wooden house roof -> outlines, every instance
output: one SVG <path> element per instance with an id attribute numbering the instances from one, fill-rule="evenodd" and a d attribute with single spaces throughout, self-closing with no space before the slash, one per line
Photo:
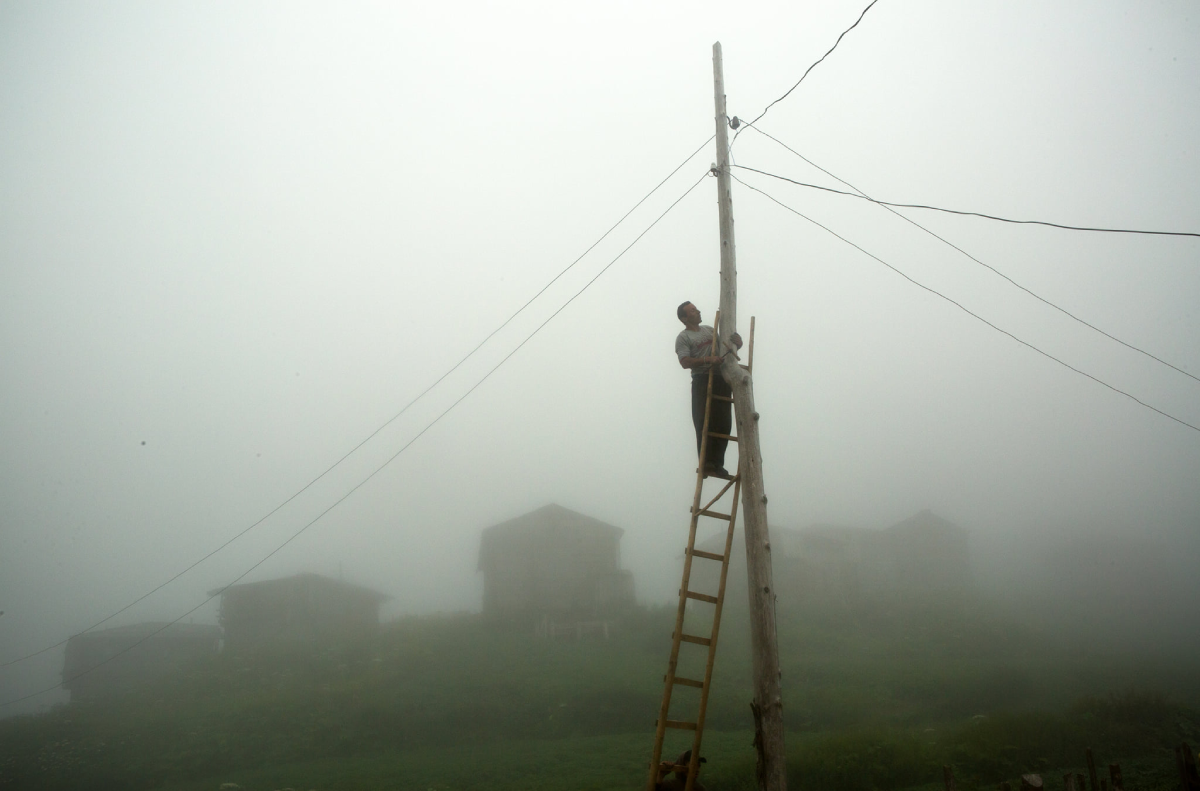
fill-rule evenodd
<path id="1" fill-rule="evenodd" d="M 382 602 L 391 598 L 390 596 L 366 587 L 355 585 L 313 573 L 302 573 L 286 577 L 247 583 L 240 583 L 208 591 L 209 596 L 222 595 L 231 591 L 264 591 L 308 584 L 322 587 L 375 602 Z"/>
<path id="2" fill-rule="evenodd" d="M 553 540 L 559 538 L 591 534 L 618 540 L 625 533 L 623 529 L 556 504 L 551 503 L 536 510 L 487 528 L 483 530 L 480 549 L 479 569 L 483 570 L 488 566 L 493 548 L 498 543 Z"/>

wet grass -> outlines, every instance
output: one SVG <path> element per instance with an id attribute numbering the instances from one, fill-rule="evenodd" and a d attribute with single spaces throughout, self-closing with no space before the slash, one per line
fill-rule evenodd
<path id="1" fill-rule="evenodd" d="M 221 657 L 186 674 L 108 700 L 64 708 L 46 715 L 0 721 L 0 787 L 7 789 L 216 789 L 221 782 L 237 782 L 245 789 L 580 789 L 639 788 L 645 774 L 673 613 L 658 609 L 637 614 L 609 641 L 535 641 L 526 634 L 491 628 L 473 616 L 412 619 L 393 625 L 371 642 L 313 651 L 294 646 Z M 982 602 L 793 613 L 779 624 L 785 683 L 790 775 L 794 789 L 911 789 L 940 780 L 942 764 L 951 765 L 964 791 L 1039 770 L 1057 787 L 1063 772 L 1077 770 L 1089 745 L 1103 761 L 1122 761 L 1128 788 L 1158 789 L 1172 770 L 1171 746 L 1184 739 L 1200 742 L 1187 679 L 1197 677 L 1195 658 L 1180 658 L 1171 676 L 1166 665 L 1088 659 L 993 614 Z M 709 712 L 705 780 L 709 789 L 751 788 L 754 771 L 750 739 L 748 642 L 735 614 L 727 619 Z"/>
<path id="2" fill-rule="evenodd" d="M 1103 774 L 1109 762 L 1122 763 L 1127 788 L 1154 791 L 1175 789 L 1170 755 L 1158 749 L 1178 736 L 1180 712 L 1159 696 L 1131 693 L 1084 702 L 1061 714 L 1022 713 L 980 718 L 933 728 L 860 728 L 834 733 L 789 733 L 789 786 L 794 789 L 837 789 L 859 791 L 940 788 L 942 765 L 951 765 L 961 789 L 995 788 L 1004 779 L 1019 787 L 1019 775 L 1039 771 L 1050 785 L 1065 773 L 1085 773 L 1084 749 L 1092 747 Z M 356 791 L 385 788 L 448 791 L 518 791 L 603 791 L 640 788 L 645 781 L 645 760 L 652 734 L 639 733 L 549 740 L 510 741 L 281 765 L 163 786 L 161 791 L 210 791 L 223 782 L 235 782 L 247 791 L 287 788 Z M 704 752 L 708 760 L 703 777 L 708 789 L 731 791 L 754 789 L 754 758 L 750 731 L 707 733 Z M 1132 708 L 1141 710 L 1135 719 L 1118 712 Z"/>

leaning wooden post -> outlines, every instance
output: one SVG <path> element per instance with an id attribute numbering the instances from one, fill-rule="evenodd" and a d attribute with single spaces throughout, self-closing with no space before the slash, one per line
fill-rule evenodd
<path id="1" fill-rule="evenodd" d="M 719 371 L 732 389 L 738 434 L 739 472 L 742 484 L 751 634 L 754 699 L 752 703 L 756 728 L 755 743 L 758 750 L 758 782 L 760 791 L 786 791 L 786 769 L 780 671 L 775 618 L 775 599 L 758 427 L 759 414 L 755 411 L 752 377 L 738 362 L 734 354 L 726 354 Z M 724 89 L 721 45 L 718 41 L 713 47 L 714 88 L 716 111 L 717 178 L 720 234 L 721 282 L 719 339 L 721 350 L 732 350 L 730 338 L 737 328 L 736 291 L 736 263 L 728 150 L 728 123 Z"/>

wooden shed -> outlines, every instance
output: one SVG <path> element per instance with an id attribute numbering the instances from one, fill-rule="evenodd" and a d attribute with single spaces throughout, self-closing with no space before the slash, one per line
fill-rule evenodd
<path id="1" fill-rule="evenodd" d="M 560 621 L 583 620 L 609 617 L 635 605 L 633 580 L 630 571 L 620 569 L 619 543 L 624 530 L 555 504 L 550 504 L 530 513 L 485 529 L 482 534 L 478 569 L 484 573 L 483 613 L 488 619 L 530 622 L 547 617 Z"/>
<path id="2" fill-rule="evenodd" d="M 226 647 L 234 650 L 257 644 L 286 641 L 295 642 L 333 642 L 348 639 L 358 639 L 372 634 L 378 629 L 380 604 L 390 597 L 376 591 L 311 573 L 304 573 L 284 578 L 235 585 L 213 591 L 209 595 L 221 594 L 219 621 L 224 630 Z"/>
<path id="3" fill-rule="evenodd" d="M 219 626 L 176 623 L 150 622 L 83 633 L 70 637 L 66 647 L 62 677 L 64 688 L 70 692 L 72 702 L 92 699 L 127 691 L 140 683 L 185 670 L 208 658 L 215 657 L 220 647 L 221 631 Z"/>

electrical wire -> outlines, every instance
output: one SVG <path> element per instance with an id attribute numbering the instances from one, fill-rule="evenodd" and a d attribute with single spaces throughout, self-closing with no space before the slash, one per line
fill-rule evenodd
<path id="1" fill-rule="evenodd" d="M 208 553 L 153 589 L 76 634 L 82 634 L 93 630 L 126 611 L 177 580 L 253 530 L 294 500 L 331 472 L 410 409 L 416 403 L 457 370 L 492 338 L 509 324 L 547 290 L 606 238 L 638 208 L 714 139 L 715 135 L 710 137 L 689 155 L 581 254 L 564 268 L 456 363 L 396 413 L 327 468 L 278 505 L 256 521 Z M 1 669 L 35 657 L 66 644 L 70 637 L 10 661 L 0 663 Z"/>
<path id="2" fill-rule="evenodd" d="M 799 80 L 781 96 L 770 103 L 761 112 L 750 124 L 751 126 L 758 121 L 776 104 L 785 99 L 800 85 L 813 69 L 827 58 L 838 46 L 844 37 L 860 23 L 866 14 L 879 0 L 872 0 L 863 10 L 853 24 L 841 33 L 831 48 L 816 61 L 807 68 Z M 731 149 L 741 132 L 739 128 L 730 144 Z"/>
<path id="3" fill-rule="evenodd" d="M 1026 347 L 1074 372 L 1083 376 L 1113 391 L 1130 399 L 1143 407 L 1199 433 L 1200 427 L 1176 417 L 1141 400 L 1129 393 L 1103 381 L 1095 376 L 1075 367 L 1022 339 L 973 312 L 957 301 L 914 279 L 899 269 L 822 224 L 780 201 L 764 191 L 746 182 L 731 173 L 730 175 L 744 186 L 764 196 L 781 207 L 815 225 L 885 266 L 911 283 L 950 303 L 972 317 Z"/>
<path id="4" fill-rule="evenodd" d="M 206 605 L 218 596 L 227 588 L 236 584 L 300 536 L 327 514 L 350 497 L 394 461 L 444 417 L 477 389 L 556 317 L 589 288 L 635 245 L 702 182 L 711 173 L 707 168 L 698 180 L 672 203 L 629 244 L 606 265 L 463 394 L 431 421 L 397 451 L 362 480 L 298 530 L 226 585 L 222 587 L 196 606 L 120 651 L 68 679 L 32 693 L 0 703 L 0 709 L 49 692 L 91 672 L 133 649 L 179 622 Z"/>
<path id="5" fill-rule="evenodd" d="M 856 191 L 858 195 L 821 187 L 816 188 L 867 200 L 878 205 L 956 250 L 977 264 L 988 269 L 1014 286 L 1073 320 L 1116 342 L 1198 382 L 1200 378 L 1150 352 L 1123 340 L 1079 317 L 1062 307 L 1022 285 L 1006 274 L 977 258 L 953 243 L 908 217 L 890 208 L 894 205 L 870 197 L 853 185 L 812 161 L 776 138 L 761 130 L 755 130 L 782 146 L 808 164 Z M 734 165 L 739 168 L 802 186 L 812 186 L 781 176 L 753 168 Z"/>
<path id="6" fill-rule="evenodd" d="M 849 192 L 795 180 L 775 174 L 740 165 L 733 166 L 752 171 L 800 186 L 869 201 L 885 207 L 923 209 L 964 216 L 973 216 L 1011 224 L 1022 224 L 1037 225 L 1075 231 L 1125 234 L 1188 237 L 1200 238 L 1200 232 L 1163 231 L 1099 227 L 1077 226 L 1038 220 L 1018 220 L 977 212 L 951 209 L 929 205 L 900 203 L 885 201 L 873 198 L 861 193 Z M 796 154 L 814 166 L 843 183 L 847 183 L 798 154 Z"/>

